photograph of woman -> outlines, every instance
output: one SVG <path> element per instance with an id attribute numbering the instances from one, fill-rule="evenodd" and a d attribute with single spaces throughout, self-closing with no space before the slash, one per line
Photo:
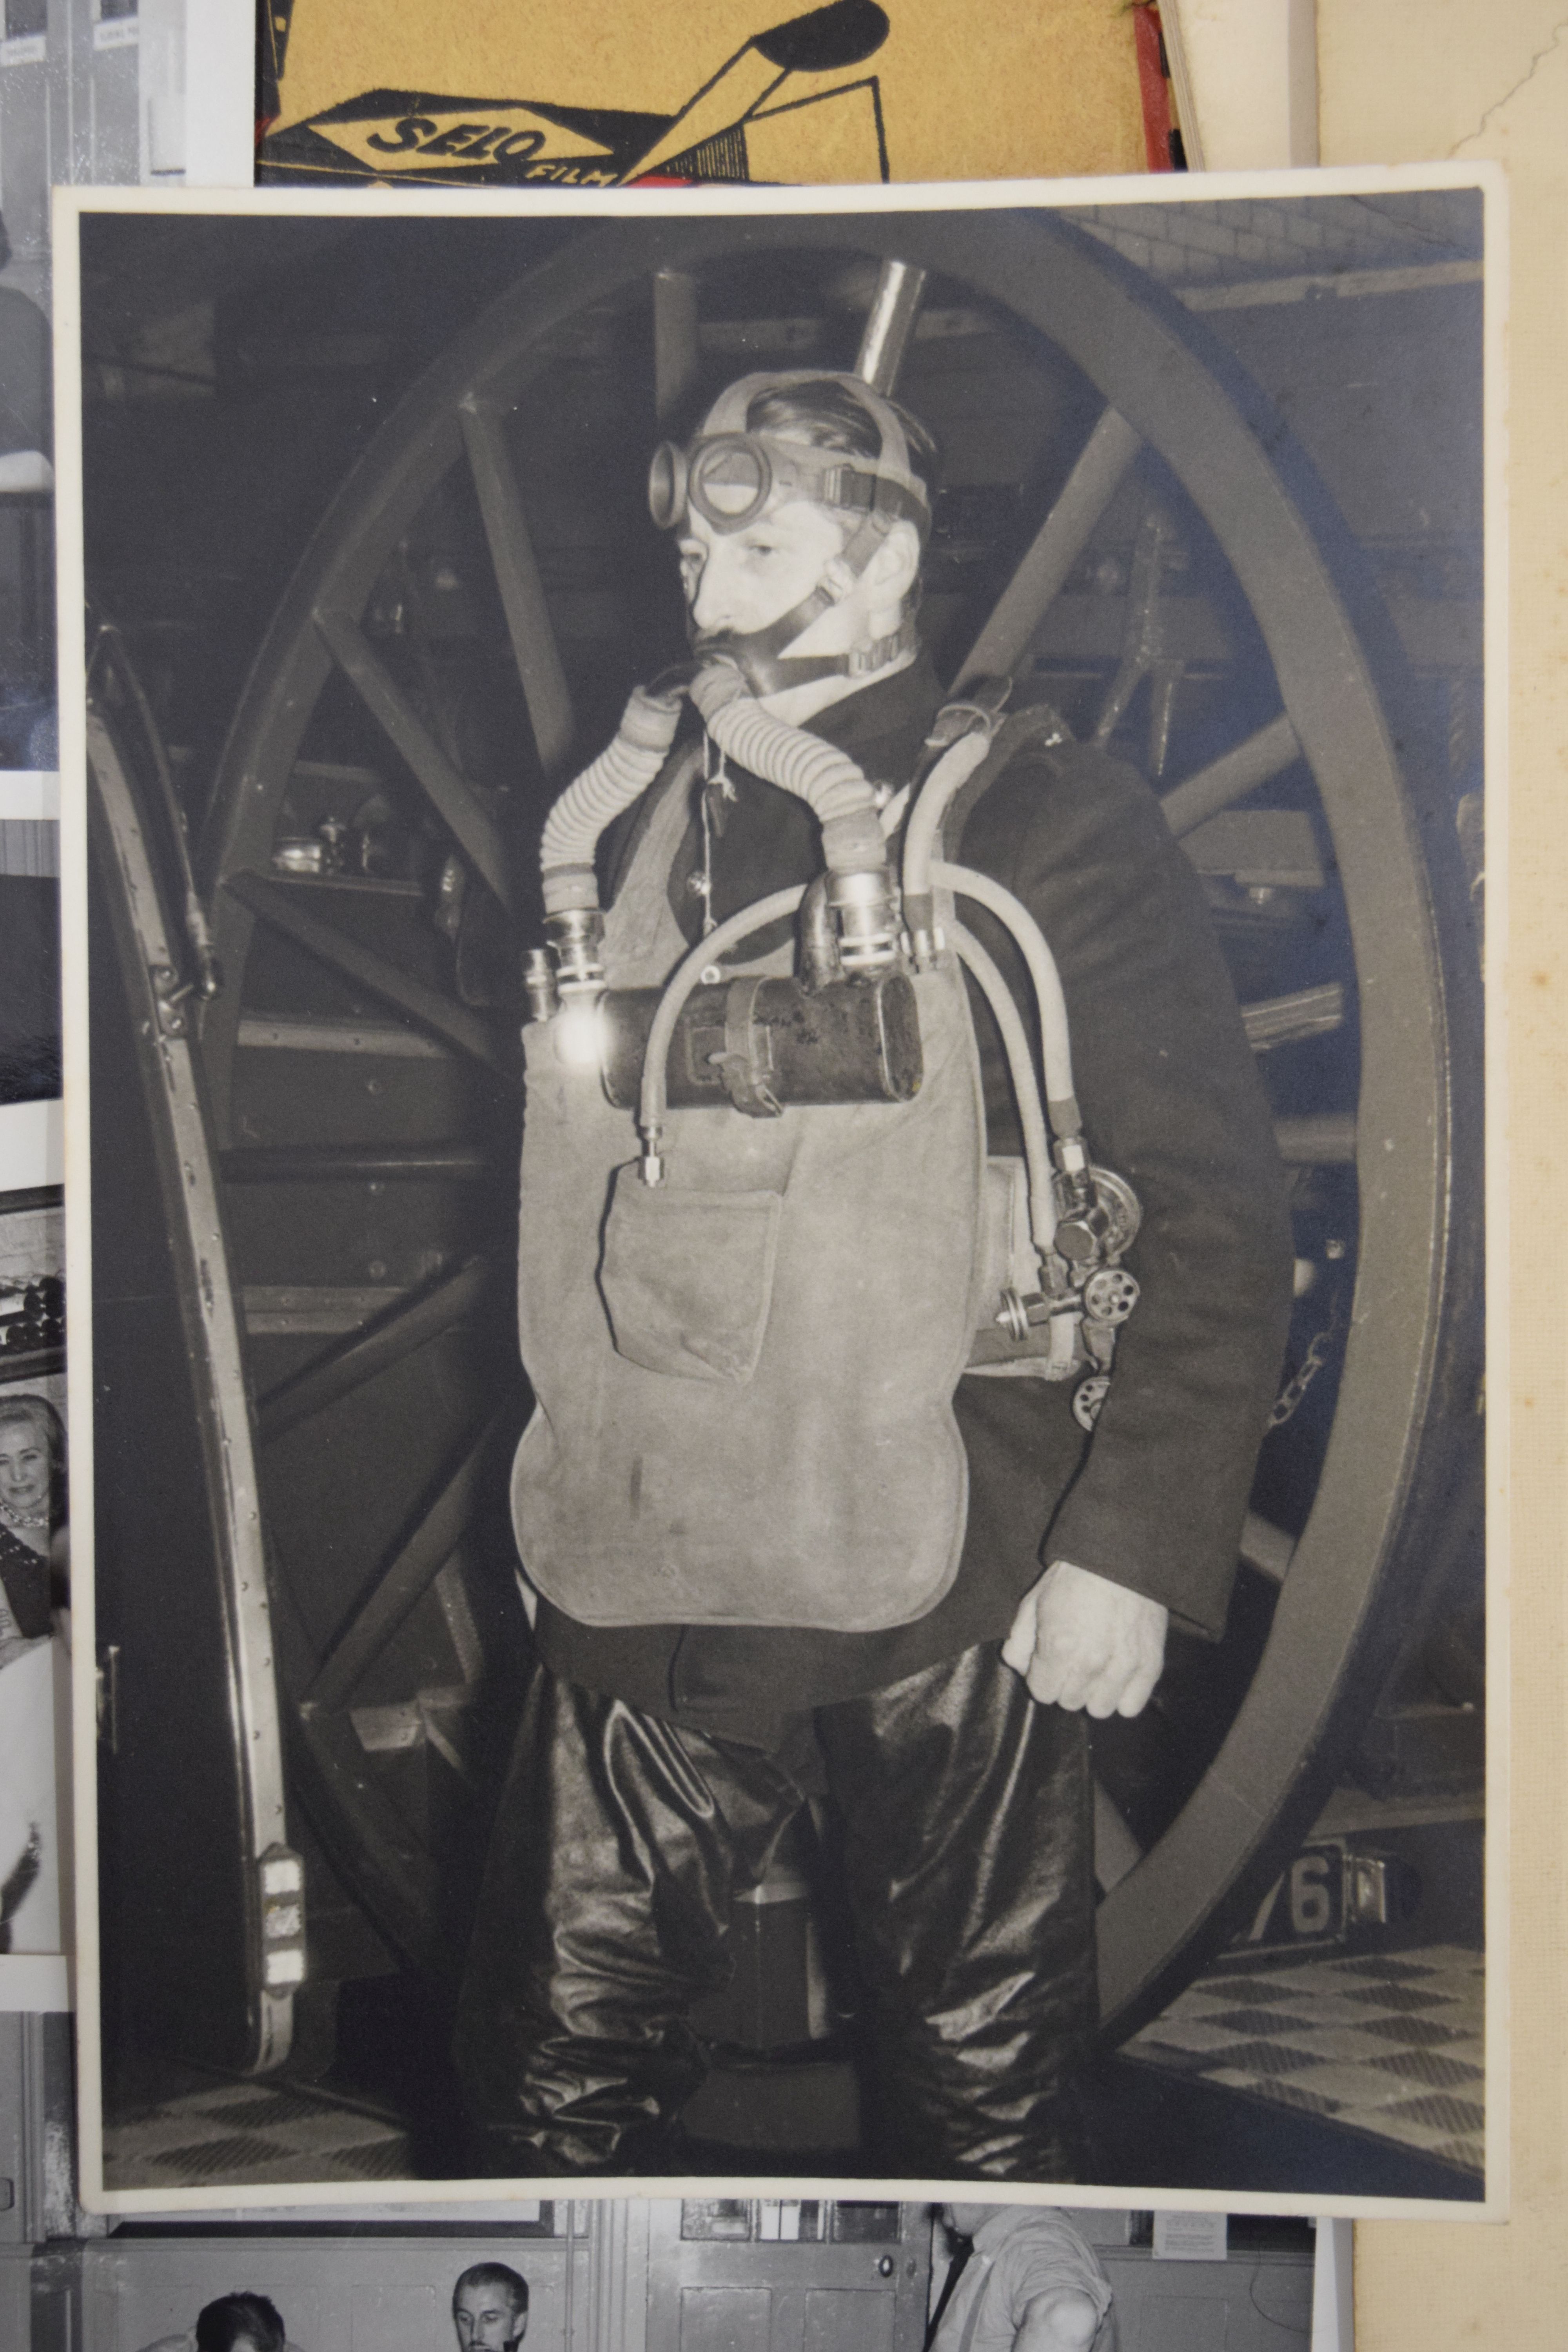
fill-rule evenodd
<path id="1" fill-rule="evenodd" d="M 24 1392 L 0 1396 L 0 1953 L 58 1949 L 60 1857 L 56 1824 L 54 1631 L 58 1624 L 66 1646 L 65 1433 L 60 1415 L 46 1397 Z"/>
<path id="2" fill-rule="evenodd" d="M 0 1580 L 5 1589 L 0 1614 L 0 1659 L 8 1664 L 19 1647 L 49 1634 L 52 1580 L 64 1577 L 63 1486 L 65 1446 L 63 1423 L 56 1409 L 41 1396 L 20 1394 L 0 1398 Z"/>

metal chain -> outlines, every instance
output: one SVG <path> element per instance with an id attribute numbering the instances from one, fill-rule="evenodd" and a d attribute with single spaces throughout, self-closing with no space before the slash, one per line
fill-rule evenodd
<path id="1" fill-rule="evenodd" d="M 1329 1324 L 1312 1337 L 1299 1369 L 1283 1388 L 1271 1409 L 1267 1426 L 1270 1429 L 1280 1427 L 1293 1417 L 1316 1376 L 1325 1366 L 1328 1350 L 1339 1334 L 1341 1320 L 1337 1297 L 1332 1307 Z"/>
<path id="2" fill-rule="evenodd" d="M 725 803 L 735 801 L 736 788 L 728 772 L 723 750 L 710 737 L 705 739 L 704 777 L 699 803 L 700 824 L 702 865 L 700 870 L 688 877 L 688 888 L 703 902 L 701 934 L 705 938 L 718 927 L 712 909 L 713 880 L 713 845 L 715 834 L 722 835 L 726 819 Z"/>

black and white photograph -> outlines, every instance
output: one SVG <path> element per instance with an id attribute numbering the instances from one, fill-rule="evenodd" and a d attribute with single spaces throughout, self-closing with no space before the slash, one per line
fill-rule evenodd
<path id="1" fill-rule="evenodd" d="M 0 771 L 48 773 L 58 765 L 54 690 L 54 586 L 49 351 L 51 328 L 44 308 L 15 276 L 0 285 Z M 14 257 L 4 217 L 0 214 L 0 271 L 11 271 Z"/>
<path id="2" fill-rule="evenodd" d="M 1332 2267 L 1331 2227 L 1292 2216 L 1260 2216 L 724 2195 L 684 2200 L 546 2200 L 490 2220 L 477 2214 L 405 2236 L 385 2222 L 300 2233 L 287 2221 L 241 2237 L 192 2239 L 173 2228 L 105 2239 L 83 2249 L 78 2341 L 89 2352 L 343 2352 L 373 2343 L 383 2352 L 1273 2352 L 1285 2336 L 1322 2352 L 1352 2352 L 1319 2270 Z"/>
<path id="3" fill-rule="evenodd" d="M 37 1973 L 7 1962 L 64 1952 L 70 1871 L 68 1753 L 70 1624 L 66 1492 L 63 1200 L 60 1187 L 51 1186 L 0 1193 L 0 2004 L 25 2005 L 8 1997 L 16 1988 L 30 1992 Z"/>
<path id="4" fill-rule="evenodd" d="M 865 191 L 59 197 L 56 237 L 73 1440 L 83 2202 L 113 2212 L 680 2184 L 939 2200 L 972 2189 L 1113 2210 L 1500 2212 L 1502 1980 L 1484 1955 L 1503 1858 L 1484 1836 L 1505 1703 L 1484 1405 L 1483 793 L 1502 825 L 1489 562 L 1500 395 L 1497 177 L 1438 165 L 1394 171 Z"/>

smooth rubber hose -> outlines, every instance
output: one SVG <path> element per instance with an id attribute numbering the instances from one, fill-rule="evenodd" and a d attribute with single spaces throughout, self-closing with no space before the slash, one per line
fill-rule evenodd
<path id="1" fill-rule="evenodd" d="M 942 823 L 952 800 L 989 754 L 994 737 L 983 728 L 976 728 L 959 739 L 942 756 L 921 787 L 910 815 L 905 840 L 902 879 L 906 900 L 929 896 L 932 887 L 931 863 L 937 846 Z"/>
<path id="2" fill-rule="evenodd" d="M 1001 1033 L 1018 1110 L 1027 1176 L 1031 1239 L 1043 1258 L 1054 1246 L 1057 1222 L 1052 1162 L 1045 1116 L 1034 1074 L 1031 1050 L 1024 1024 L 1010 989 L 988 952 L 966 928 L 955 921 L 952 928 L 952 944 L 980 985 Z"/>
<path id="3" fill-rule="evenodd" d="M 1038 1004 L 1047 1109 L 1053 1131 L 1058 1140 L 1081 1132 L 1081 1115 L 1075 1097 L 1068 1013 L 1057 964 L 1045 937 L 1024 904 L 1003 886 L 978 870 L 939 861 L 929 869 L 932 884 L 984 905 L 1012 934 L 1027 965 Z"/>
<path id="4" fill-rule="evenodd" d="M 679 716 L 679 698 L 653 697 L 639 687 L 633 689 L 616 736 L 604 752 L 574 780 L 550 810 L 540 844 L 546 913 L 599 905 L 594 858 L 599 839 L 609 824 L 637 799 L 658 775 L 672 744 Z"/>

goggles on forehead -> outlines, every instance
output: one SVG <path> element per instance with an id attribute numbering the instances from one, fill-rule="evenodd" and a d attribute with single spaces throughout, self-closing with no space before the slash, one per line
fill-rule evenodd
<path id="1" fill-rule="evenodd" d="M 797 497 L 875 521 L 884 528 L 901 518 L 915 522 L 923 539 L 931 521 L 928 500 L 910 472 L 884 459 L 850 456 L 779 436 L 730 432 L 700 436 L 687 450 L 667 441 L 655 451 L 649 472 L 649 508 L 656 525 L 665 530 L 678 528 L 689 509 L 697 511 L 718 532 L 728 535 L 746 528 L 772 508 Z"/>

